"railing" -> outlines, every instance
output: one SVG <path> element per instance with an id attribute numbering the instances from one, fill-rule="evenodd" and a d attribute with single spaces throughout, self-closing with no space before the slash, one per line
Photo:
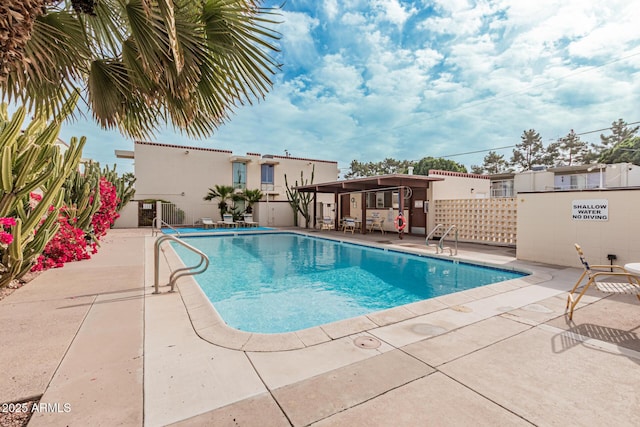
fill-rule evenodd
<path id="1" fill-rule="evenodd" d="M 431 231 L 427 236 L 425 240 L 426 246 L 428 247 L 432 246 L 436 247 L 436 253 L 438 253 L 438 251 L 437 244 L 429 244 L 429 240 L 435 233 L 439 228 L 444 228 L 444 225 L 442 224 L 437 224 Z"/>
<path id="2" fill-rule="evenodd" d="M 458 231 L 456 225 L 451 225 L 445 232 L 442 236 L 439 241 L 438 246 L 440 253 L 444 252 L 445 247 L 443 246 L 445 237 L 453 230 L 455 231 L 454 239 L 455 243 L 455 254 L 452 252 L 452 248 L 450 247 L 446 247 L 446 249 L 449 249 L 450 255 L 455 255 L 457 256 L 458 250 L 457 245 L 458 247 Z"/>
<path id="3" fill-rule="evenodd" d="M 169 240 L 173 241 L 192 251 L 200 256 L 200 261 L 197 265 L 177 269 L 171 273 L 168 285 L 172 287 L 169 292 L 174 292 L 175 283 L 179 277 L 190 276 L 202 273 L 209 267 L 209 259 L 203 252 L 172 235 L 166 235 L 158 238 L 155 243 L 154 250 L 154 285 L 155 289 L 154 294 L 159 294 L 159 264 L 160 246 L 164 241 Z"/>
<path id="4" fill-rule="evenodd" d="M 161 232 L 162 227 L 163 225 L 169 228 L 175 232 L 178 236 L 180 236 L 180 232 L 178 230 L 159 218 L 158 217 L 154 217 L 152 221 L 152 236 L 154 236 Z"/>
<path id="5" fill-rule="evenodd" d="M 188 225 L 193 224 L 193 220 L 192 213 L 187 212 L 174 203 L 161 202 L 161 212 L 157 215 L 161 218 L 168 224 L 176 226 L 181 225 Z"/>

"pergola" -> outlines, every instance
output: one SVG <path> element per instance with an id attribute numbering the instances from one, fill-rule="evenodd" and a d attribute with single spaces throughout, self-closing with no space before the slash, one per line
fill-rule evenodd
<path id="1" fill-rule="evenodd" d="M 420 175 L 390 174 L 371 177 L 358 178 L 338 181 L 307 185 L 295 187 L 299 192 L 309 192 L 314 193 L 314 202 L 317 193 L 333 193 L 334 197 L 335 205 L 338 206 L 339 195 L 346 193 L 362 193 L 362 219 L 366 218 L 366 204 L 364 198 L 364 194 L 371 191 L 385 191 L 399 189 L 402 194 L 405 187 L 413 189 L 428 189 L 431 182 L 444 180 L 444 178 L 438 177 L 431 177 Z M 399 200 L 401 213 L 404 208 L 404 197 L 400 197 Z M 314 203 L 314 210 L 313 215 L 315 228 L 317 215 L 316 208 L 317 204 Z M 361 229 L 362 234 L 366 234 L 366 227 L 362 226 Z M 335 227 L 338 228 L 338 215 L 336 215 L 336 222 Z"/>

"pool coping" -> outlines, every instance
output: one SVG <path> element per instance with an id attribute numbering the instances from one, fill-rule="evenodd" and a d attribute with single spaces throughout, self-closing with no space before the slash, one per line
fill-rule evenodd
<path id="1" fill-rule="evenodd" d="M 465 304 L 503 293 L 548 281 L 552 278 L 550 274 L 538 271 L 529 265 L 507 266 L 458 257 L 453 260 L 471 264 L 527 273 L 529 275 L 424 300 L 396 307 L 301 330 L 292 332 L 268 334 L 240 331 L 227 325 L 204 293 L 194 277 L 184 277 L 178 282 L 177 287 L 194 330 L 198 336 L 209 343 L 233 350 L 256 352 L 270 352 L 296 350 L 321 344 L 356 334 L 360 334 L 443 310 L 462 312 L 466 310 Z M 298 231 L 276 230 L 241 234 L 259 234 L 292 233 L 314 238 L 319 238 L 421 256 L 443 259 L 451 261 L 451 257 L 427 253 L 423 250 L 414 249 L 392 244 L 380 244 L 330 236 L 320 236 Z M 164 252 L 166 261 L 172 271 L 185 265 L 172 247 L 167 245 Z"/>

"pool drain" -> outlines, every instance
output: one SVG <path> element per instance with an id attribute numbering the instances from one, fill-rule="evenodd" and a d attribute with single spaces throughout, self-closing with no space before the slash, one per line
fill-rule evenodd
<path id="1" fill-rule="evenodd" d="M 368 349 L 374 349 L 380 347 L 381 343 L 380 341 L 372 337 L 362 336 L 355 338 L 354 340 L 354 344 L 358 347 Z"/>

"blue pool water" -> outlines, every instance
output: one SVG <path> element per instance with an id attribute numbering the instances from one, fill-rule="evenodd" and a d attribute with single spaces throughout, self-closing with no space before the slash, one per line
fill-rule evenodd
<path id="1" fill-rule="evenodd" d="M 289 233 L 229 236 L 183 237 L 183 240 L 206 253 L 210 259 L 210 266 L 206 272 L 195 277 L 199 284 L 218 312 L 228 325 L 242 331 L 265 333 L 289 332 L 390 308 L 488 284 L 523 276 L 521 273 L 428 257 L 424 257 Z M 187 265 L 196 264 L 199 258 L 179 245 L 173 246 Z"/>
<path id="2" fill-rule="evenodd" d="M 265 227 L 259 226 L 261 227 L 249 227 L 227 228 L 213 228 L 191 227 L 186 227 L 177 229 L 180 234 L 205 233 L 219 233 L 224 232 L 249 231 L 264 231 L 273 230 L 273 228 Z M 163 228 L 162 231 L 163 234 L 176 234 L 174 230 L 167 228 Z"/>

